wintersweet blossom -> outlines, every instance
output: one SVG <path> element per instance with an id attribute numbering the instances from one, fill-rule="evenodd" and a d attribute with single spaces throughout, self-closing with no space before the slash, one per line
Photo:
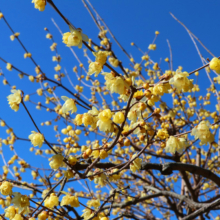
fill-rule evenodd
<path id="1" fill-rule="evenodd" d="M 52 160 L 49 164 L 51 168 L 55 170 L 62 166 L 63 166 L 63 161 L 64 157 L 60 154 L 55 154 L 57 155 L 52 156 L 51 160 L 52 158 Z"/>
<path id="2" fill-rule="evenodd" d="M 61 96 L 61 97 L 65 102 L 61 109 L 63 114 L 68 113 L 66 112 L 71 111 L 71 114 L 77 111 L 77 106 L 76 108 L 75 100 L 71 98 L 69 98 L 65 96 Z"/>
<path id="3" fill-rule="evenodd" d="M 118 67 L 119 65 L 119 60 L 113 57 L 110 57 L 108 60 L 111 65 L 115 67 Z"/>
<path id="4" fill-rule="evenodd" d="M 21 90 L 17 90 L 14 89 L 10 91 L 14 94 L 12 94 L 8 96 L 7 97 L 9 104 L 12 110 L 13 109 L 14 111 L 18 111 L 19 107 L 19 103 L 20 104 L 22 99 L 21 94 Z"/>
<path id="5" fill-rule="evenodd" d="M 70 26 L 69 25 L 70 29 L 70 32 L 67 32 L 63 34 L 63 43 L 64 43 L 69 47 L 74 46 L 78 46 L 78 48 L 82 48 L 82 41 L 86 41 L 87 42 L 89 40 L 87 35 L 83 34 L 81 29 L 80 28 L 76 29 L 74 29 Z"/>
<path id="6" fill-rule="evenodd" d="M 0 187 L 0 190 L 1 194 L 7 196 L 8 195 L 12 195 L 12 187 L 13 187 L 12 183 L 11 183 L 7 181 L 3 181 L 3 182 Z"/>
<path id="7" fill-rule="evenodd" d="M 28 197 L 26 195 L 22 195 L 22 194 L 18 192 L 14 192 L 13 194 L 14 196 L 12 200 L 11 201 L 12 204 L 14 204 L 15 208 L 18 208 L 18 213 L 21 214 L 28 214 L 30 212 L 29 207 L 30 203 Z"/>
<path id="8" fill-rule="evenodd" d="M 186 139 L 184 138 L 179 137 L 179 138 L 174 136 L 170 136 L 166 143 L 165 151 L 171 153 L 176 153 L 174 152 L 182 153 L 189 145 Z"/>
<path id="9" fill-rule="evenodd" d="M 13 67 L 11 63 L 7 63 L 6 68 L 7 70 L 12 71 L 12 67 Z"/>
<path id="10" fill-rule="evenodd" d="M 14 218 L 16 213 L 16 210 L 14 206 L 10 206 L 4 210 L 5 214 L 5 217 L 9 218 L 10 220 Z"/>
<path id="11" fill-rule="evenodd" d="M 23 220 L 25 219 L 21 216 L 23 215 L 17 214 L 15 214 L 14 218 L 11 219 L 14 220 Z"/>
<path id="12" fill-rule="evenodd" d="M 103 73 L 103 74 L 105 77 L 106 83 L 105 81 L 106 87 L 107 89 L 111 91 L 111 93 L 116 93 L 121 94 L 119 95 L 125 94 L 126 90 L 127 89 L 129 88 L 128 84 L 126 82 L 122 77 L 118 76 L 114 77 L 112 73 Z"/>
<path id="13" fill-rule="evenodd" d="M 96 52 L 93 52 L 93 54 L 96 58 L 96 62 L 97 62 L 101 65 L 103 66 L 106 62 L 107 61 L 107 57 L 109 54 L 109 52 L 107 51 L 100 51 Z"/>
<path id="14" fill-rule="evenodd" d="M 48 217 L 48 212 L 46 211 L 42 211 L 42 213 L 41 211 L 39 215 L 38 213 L 37 219 L 40 220 L 46 220 Z M 36 219 L 32 217 L 32 218 L 27 219 L 29 220 L 36 220 Z"/>
<path id="15" fill-rule="evenodd" d="M 44 137 L 41 133 L 33 131 L 32 130 L 32 134 L 30 134 L 28 138 L 30 139 L 32 144 L 34 145 L 32 146 L 37 146 L 42 147 L 42 146 L 44 142 Z"/>
<path id="16" fill-rule="evenodd" d="M 100 131 L 108 132 L 111 131 L 112 127 L 112 123 L 111 116 L 112 118 L 112 113 L 110 109 L 107 109 L 103 110 L 103 111 L 99 113 L 98 118 L 99 120 L 97 122 L 97 126 L 99 126 Z"/>
<path id="17" fill-rule="evenodd" d="M 215 57 L 210 61 L 209 65 L 210 69 L 215 71 L 216 73 L 220 74 L 220 60 L 216 57 Z"/>
<path id="18" fill-rule="evenodd" d="M 195 139 L 200 139 L 202 145 L 203 144 L 212 143 L 214 140 L 214 135 L 210 132 L 209 128 L 210 126 L 210 122 L 208 121 L 201 121 L 198 125 L 193 128 L 191 132 L 191 135 L 195 136 Z"/>
<path id="19" fill-rule="evenodd" d="M 91 208 L 91 207 L 98 208 L 99 208 L 101 204 L 99 199 L 92 199 L 87 202 L 87 206 Z"/>
<path id="20" fill-rule="evenodd" d="M 34 7 L 40 11 L 44 11 L 45 10 L 46 0 L 32 0 L 32 3 L 34 3 Z"/>
<path id="21" fill-rule="evenodd" d="M 141 158 L 136 158 L 130 165 L 130 170 L 133 172 L 137 172 L 135 171 L 140 170 L 141 166 L 142 160 Z M 135 158 L 137 155 L 138 154 L 134 154 L 131 159 Z"/>
<path id="22" fill-rule="evenodd" d="M 94 183 L 101 187 L 104 187 L 107 183 L 106 179 L 107 181 L 107 176 L 103 173 L 100 174 L 95 176 L 94 179 Z"/>
<path id="23" fill-rule="evenodd" d="M 66 205 L 70 205 L 72 207 L 79 207 L 80 205 L 78 199 L 78 197 L 76 196 L 72 196 L 68 194 L 69 195 L 67 195 L 63 197 L 60 205 L 62 206 Z"/>
<path id="24" fill-rule="evenodd" d="M 100 72 L 101 72 L 103 67 L 100 63 L 96 62 L 92 62 L 89 64 L 89 68 L 88 75 L 91 75 L 95 73 L 95 77 L 97 77 Z"/>
<path id="25" fill-rule="evenodd" d="M 51 193 L 50 196 L 45 199 L 44 204 L 45 206 L 51 209 L 52 209 L 59 204 L 59 199 L 56 195 L 55 193 Z"/>
<path id="26" fill-rule="evenodd" d="M 186 72 L 183 72 L 177 71 L 175 75 L 169 80 L 169 84 L 173 85 L 178 91 L 188 92 L 189 90 L 193 88 L 193 80 L 189 80 L 187 77 L 190 75 Z"/>
<path id="27" fill-rule="evenodd" d="M 116 115 L 113 116 L 113 121 L 116 123 L 122 124 L 120 123 L 124 122 L 125 118 L 125 117 L 123 112 L 118 112 L 114 114 Z"/>

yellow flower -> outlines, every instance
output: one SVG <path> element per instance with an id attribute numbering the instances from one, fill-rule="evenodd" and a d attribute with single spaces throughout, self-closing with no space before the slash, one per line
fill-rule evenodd
<path id="1" fill-rule="evenodd" d="M 55 193 L 51 193 L 50 196 L 45 199 L 44 204 L 45 206 L 51 209 L 52 209 L 59 204 L 59 199 L 56 195 Z"/>
<path id="2" fill-rule="evenodd" d="M 99 120 L 97 122 L 97 126 L 99 126 L 100 131 L 108 132 L 111 131 L 112 127 L 112 122 L 111 120 L 112 114 L 110 109 L 106 109 L 99 113 L 98 118 Z"/>
<path id="3" fill-rule="evenodd" d="M 7 196 L 8 195 L 12 195 L 12 187 L 13 187 L 12 183 L 8 182 L 9 181 L 5 181 L 1 184 L 0 189 L 1 194 Z"/>
<path id="4" fill-rule="evenodd" d="M 62 166 L 63 166 L 63 161 L 64 157 L 60 154 L 55 154 L 57 155 L 52 156 L 52 160 L 49 164 L 51 168 L 55 170 Z"/>
<path id="5" fill-rule="evenodd" d="M 10 220 L 14 218 L 16 213 L 16 210 L 14 206 L 10 206 L 4 210 L 5 214 L 5 217 L 9 218 Z"/>
<path id="6" fill-rule="evenodd" d="M 65 102 L 61 109 L 63 114 L 68 113 L 66 112 L 71 111 L 71 114 L 77 111 L 77 108 L 75 102 L 72 98 L 69 98 L 65 96 L 61 96 L 61 97 Z"/>
<path id="7" fill-rule="evenodd" d="M 106 185 L 107 183 L 106 179 L 107 179 L 106 175 L 103 173 L 100 174 L 95 176 L 94 177 L 94 183 L 97 184 L 97 185 L 102 187 Z M 94 205 L 91 205 L 95 207 L 96 204 L 99 205 L 97 204 L 99 203 L 95 203 L 95 200 L 94 203 L 92 203 L 90 203 Z M 92 199 L 91 201 L 93 201 Z"/>
<path id="8" fill-rule="evenodd" d="M 125 117 L 123 112 L 118 112 L 113 116 L 113 121 L 116 123 L 122 124 L 120 123 L 124 122 L 125 118 Z"/>
<path id="9" fill-rule="evenodd" d="M 158 129 L 157 134 L 156 136 L 162 140 L 168 138 L 169 136 L 168 131 L 166 129 L 162 128 L 163 129 Z"/>
<path id="10" fill-rule="evenodd" d="M 116 93 L 121 94 L 119 95 L 125 94 L 127 88 L 129 88 L 128 84 L 123 80 L 125 79 L 121 79 L 123 78 L 118 76 L 115 77 L 111 74 L 113 73 L 104 73 L 106 82 L 105 81 L 106 87 L 106 88 L 112 92 L 110 93 Z"/>
<path id="11" fill-rule="evenodd" d="M 87 35 L 83 34 L 81 29 L 73 29 L 70 25 L 69 27 L 71 32 L 64 33 L 63 36 L 63 43 L 64 43 L 69 47 L 74 46 L 78 46 L 78 48 L 82 48 L 82 41 L 87 41 L 89 40 Z"/>
<path id="12" fill-rule="evenodd" d="M 96 58 L 96 62 L 97 62 L 101 65 L 103 66 L 106 62 L 107 61 L 107 57 L 109 54 L 109 52 L 105 51 L 100 51 L 96 52 L 93 52 L 93 54 Z"/>
<path id="13" fill-rule="evenodd" d="M 19 107 L 19 105 L 22 99 L 21 96 L 21 92 L 22 91 L 18 90 L 13 89 L 13 90 L 10 91 L 14 94 L 12 94 L 8 96 L 7 97 L 10 107 L 15 111 L 18 111 Z"/>
<path id="14" fill-rule="evenodd" d="M 78 197 L 69 195 L 67 195 L 63 197 L 60 205 L 62 206 L 66 205 L 70 205 L 72 207 L 79 207 L 80 205 L 78 199 Z"/>
<path id="15" fill-rule="evenodd" d="M 80 216 L 83 217 L 84 220 L 86 220 L 93 216 L 94 215 L 91 209 L 87 208 L 86 208 L 83 210 L 83 214 Z"/>
<path id="16" fill-rule="evenodd" d="M 32 132 L 31 136 L 30 134 L 28 138 L 30 139 L 32 144 L 34 145 L 32 146 L 37 146 L 42 147 L 42 146 L 44 142 L 44 136 L 42 134 L 38 132 L 32 131 Z"/>
<path id="17" fill-rule="evenodd" d="M 82 123 L 83 115 L 81 114 L 77 114 L 74 120 L 75 124 L 78 125 L 82 125 L 83 121 Z"/>
<path id="18" fill-rule="evenodd" d="M 150 44 L 148 48 L 150 50 L 156 50 L 156 44 Z"/>
<path id="19" fill-rule="evenodd" d="M 118 67 L 119 63 L 119 60 L 113 57 L 110 57 L 108 60 L 111 65 L 115 67 Z"/>
<path id="20" fill-rule="evenodd" d="M 184 151 L 189 145 L 186 139 L 184 138 L 180 138 L 172 136 L 170 136 L 166 143 L 165 151 L 170 153 L 174 153 L 176 152 L 180 153 Z"/>
<path id="21" fill-rule="evenodd" d="M 142 160 L 141 158 L 136 158 L 130 165 L 130 170 L 133 172 L 137 172 L 135 171 L 140 170 L 141 166 Z M 135 158 L 137 155 L 136 153 L 135 155 L 133 155 L 131 159 Z"/>
<path id="22" fill-rule="evenodd" d="M 99 157 L 102 159 L 106 159 L 104 158 L 108 157 L 108 153 L 104 150 L 102 149 L 100 152 Z"/>
<path id="23" fill-rule="evenodd" d="M 24 218 L 19 214 L 15 214 L 14 218 L 11 219 L 13 220 L 23 220 Z"/>
<path id="24" fill-rule="evenodd" d="M 7 70 L 12 71 L 12 66 L 13 68 L 12 64 L 8 63 L 7 62 L 6 68 Z"/>
<path id="25" fill-rule="evenodd" d="M 92 126 L 94 123 L 94 118 L 91 114 L 85 113 L 83 115 L 82 122 L 87 128 L 89 124 L 90 125 Z"/>
<path id="26" fill-rule="evenodd" d="M 26 195 L 22 195 L 22 194 L 18 192 L 15 192 L 13 193 L 14 197 L 11 201 L 11 203 L 13 203 L 16 209 L 17 207 L 18 209 L 18 213 L 21 214 L 28 214 L 30 212 L 29 207 L 30 203 L 28 197 Z"/>
<path id="27" fill-rule="evenodd" d="M 38 217 L 37 215 L 38 220 L 46 220 L 48 217 L 48 212 L 46 211 L 42 211 L 39 215 L 38 213 Z M 32 220 L 30 217 L 28 220 Z M 33 220 L 35 220 L 34 218 Z"/>
<path id="28" fill-rule="evenodd" d="M 193 80 L 189 80 L 187 77 L 190 75 L 186 72 L 181 72 L 177 71 L 175 75 L 169 80 L 169 84 L 173 85 L 178 91 L 181 91 L 186 92 L 193 88 Z"/>
<path id="29" fill-rule="evenodd" d="M 61 67 L 58 63 L 56 67 L 54 67 L 54 70 L 57 72 L 61 70 Z"/>
<path id="30" fill-rule="evenodd" d="M 191 132 L 191 135 L 195 136 L 195 139 L 200 139 L 202 145 L 203 144 L 212 143 L 214 140 L 214 136 L 210 131 L 209 129 L 210 125 L 209 121 L 201 121 L 198 125 L 193 128 Z"/>
<path id="31" fill-rule="evenodd" d="M 32 4 L 33 3 L 36 5 L 34 7 L 40 11 L 44 11 L 45 10 L 46 0 L 32 0 Z"/>
<path id="32" fill-rule="evenodd" d="M 95 73 L 95 77 L 99 76 L 98 75 L 101 71 L 103 67 L 100 63 L 96 62 L 91 62 L 89 66 L 88 76 L 89 75 L 91 75 Z"/>
<path id="33" fill-rule="evenodd" d="M 168 93 L 168 91 L 170 88 L 168 87 L 172 87 L 168 84 L 158 84 L 154 86 L 153 89 L 152 94 L 156 95 L 160 95 L 161 96 L 165 94 L 163 93 Z"/>
<path id="34" fill-rule="evenodd" d="M 4 17 L 3 13 L 1 11 L 0 14 L 0 19 Z"/>
<path id="35" fill-rule="evenodd" d="M 87 206 L 91 208 L 92 207 L 96 208 L 100 207 L 101 204 L 99 199 L 92 199 L 87 202 Z"/>
<path id="36" fill-rule="evenodd" d="M 220 74 L 220 60 L 216 57 L 215 57 L 210 61 L 209 65 L 210 69 L 215 70 L 216 73 Z"/>

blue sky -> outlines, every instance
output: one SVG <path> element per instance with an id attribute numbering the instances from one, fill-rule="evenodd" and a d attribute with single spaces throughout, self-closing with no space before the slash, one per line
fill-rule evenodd
<path id="1" fill-rule="evenodd" d="M 161 58 L 162 66 L 163 70 L 168 69 L 167 63 L 164 62 L 164 58 L 169 57 L 169 49 L 167 43 L 168 38 L 172 48 L 174 70 L 180 65 L 187 71 L 191 71 L 203 65 L 202 64 L 193 44 L 185 29 L 170 16 L 169 12 L 171 12 L 181 21 L 217 56 L 219 56 L 220 46 L 219 42 L 220 36 L 219 28 L 220 24 L 219 14 L 220 2 L 212 0 L 207 1 L 203 0 L 172 0 L 168 1 L 156 0 L 152 1 L 144 0 L 133 1 L 129 0 L 113 0 L 109 1 L 91 0 L 91 2 L 119 41 L 129 54 L 132 54 L 136 62 L 140 62 L 141 53 L 134 47 L 129 44 L 134 41 L 143 51 L 147 50 L 148 46 L 152 41 L 155 35 L 156 30 L 160 32 L 156 42 L 157 46 L 157 50 L 150 53 L 152 60 L 159 62 Z M 58 44 L 58 53 L 62 56 L 61 66 L 66 68 L 69 74 L 73 74 L 71 69 L 78 64 L 68 48 L 63 44 L 61 36 L 57 29 L 52 23 L 51 18 L 55 20 L 63 32 L 67 32 L 69 29 L 65 23 L 48 4 L 44 13 L 36 10 L 30 0 L 1 0 L 0 5 L 0 9 L 15 32 L 21 32 L 20 39 L 31 53 L 36 61 L 41 67 L 43 71 L 53 78 L 55 64 L 51 58 L 54 54 L 50 49 L 51 41 L 45 38 L 46 33 L 43 28 L 47 27 L 53 35 L 55 40 Z M 93 41 L 98 42 L 97 36 L 98 30 L 87 11 L 80 0 L 75 1 L 65 0 L 54 0 L 54 2 L 60 10 L 76 27 L 80 27 Z M 23 71 L 34 75 L 34 64 L 29 60 L 23 58 L 24 51 L 16 41 L 11 41 L 9 37 L 12 34 L 4 22 L 0 19 L 0 56 Z M 10 89 L 0 84 L 0 117 L 4 119 L 9 125 L 13 127 L 16 134 L 21 137 L 27 138 L 31 131 L 36 130 L 22 107 L 16 114 L 8 107 L 6 96 L 10 95 Z M 5 64 L 0 61 L 0 66 L 9 81 L 12 85 L 16 85 L 26 93 L 32 93 L 39 87 L 36 83 L 30 84 L 26 79 L 20 80 L 17 76 L 16 71 L 9 72 L 5 68 Z M 31 104 L 27 104 L 38 124 L 43 121 L 54 118 L 44 110 L 38 112 Z M 31 143 L 24 143 L 20 142 L 16 143 L 17 151 L 21 153 L 25 149 L 27 153 L 23 154 L 25 158 L 30 160 L 28 150 Z M 119 58 L 125 65 L 125 67 L 129 67 L 129 61 L 113 41 L 113 48 Z M 53 136 L 55 134 L 50 126 L 50 133 L 48 126 L 41 127 L 42 131 L 48 134 L 48 141 L 54 141 Z M 76 48 L 73 48 L 85 64 L 85 68 L 89 68 L 83 55 L 83 51 Z M 201 51 L 205 58 L 212 58 L 202 49 Z M 0 132 L 1 136 L 5 136 L 4 128 L 0 128 Z M 201 80 L 202 85 L 206 85 L 205 80 Z M 7 153 L 6 157 L 10 158 L 11 154 Z M 34 158 L 36 165 L 40 162 Z M 205 76 L 205 71 L 200 72 Z"/>

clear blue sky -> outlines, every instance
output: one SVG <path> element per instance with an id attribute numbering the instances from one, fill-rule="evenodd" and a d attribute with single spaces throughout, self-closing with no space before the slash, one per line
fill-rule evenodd
<path id="1" fill-rule="evenodd" d="M 132 1 L 130 0 L 110 0 L 112 1 L 91 0 L 93 5 L 105 21 L 115 36 L 127 51 L 130 54 L 134 57 L 135 61 L 140 62 L 141 53 L 134 47 L 129 44 L 134 41 L 145 52 L 155 36 L 155 32 L 157 29 L 160 33 L 156 42 L 158 49 L 150 54 L 153 60 L 159 62 L 162 58 L 162 66 L 163 70 L 168 69 L 167 65 L 164 61 L 164 58 L 169 57 L 169 49 L 166 41 L 168 38 L 172 48 L 174 70 L 180 65 L 187 71 L 191 71 L 203 65 L 202 64 L 193 44 L 185 29 L 170 16 L 169 12 L 171 12 L 181 21 L 217 56 L 219 56 L 220 46 L 220 33 L 219 29 L 220 25 L 219 13 L 220 1 L 190 0 L 179 1 L 173 0 L 168 1 L 156 0 L 151 1 L 143 0 Z M 1 0 L 0 5 L 0 9 L 15 32 L 21 32 L 20 39 L 31 53 L 36 61 L 41 67 L 43 71 L 53 78 L 55 64 L 50 58 L 55 54 L 48 49 L 52 42 L 45 38 L 46 33 L 43 28 L 48 27 L 58 45 L 58 51 L 62 58 L 61 66 L 66 68 L 68 72 L 72 74 L 72 67 L 78 64 L 67 47 L 62 42 L 61 35 L 53 24 L 51 18 L 55 20 L 63 32 L 67 32 L 69 29 L 65 23 L 48 4 L 44 13 L 36 10 L 30 0 Z M 98 30 L 87 11 L 80 0 L 73 1 L 67 0 L 54 0 L 54 2 L 60 10 L 76 27 L 80 27 L 93 41 L 98 42 L 97 36 Z M 24 51 L 15 39 L 12 43 L 9 37 L 12 34 L 4 22 L 0 19 L 0 56 L 23 71 L 35 75 L 34 66 L 31 61 L 23 58 Z M 4 119 L 9 125 L 13 127 L 16 134 L 21 137 L 27 138 L 31 130 L 36 130 L 25 112 L 22 108 L 16 113 L 9 108 L 6 97 L 10 94 L 10 88 L 0 85 L 0 117 Z M 10 83 L 26 93 L 31 93 L 40 87 L 35 83 L 32 85 L 26 81 L 18 79 L 16 71 L 9 72 L 5 68 L 5 64 L 0 61 L 0 66 Z M 35 113 L 33 115 L 39 125 L 42 121 L 54 118 L 43 110 L 41 111 L 35 111 L 32 105 L 28 103 L 28 108 Z M 30 161 L 28 150 L 31 144 L 19 142 L 15 144 L 17 152 L 27 151 L 27 154 L 23 154 L 25 158 Z M 113 48 L 120 59 L 125 64 L 125 68 L 130 66 L 127 58 L 120 50 L 117 45 L 113 42 Z M 54 133 L 52 127 L 41 127 L 42 131 L 48 134 L 48 141 L 54 141 L 53 137 Z M 74 49 L 83 61 L 83 50 Z M 0 127 L 0 133 L 4 138 L 5 134 L 4 129 Z M 205 58 L 210 56 L 202 49 Z M 8 154 L 6 157 L 10 158 L 12 154 Z M 35 161 L 37 165 L 40 161 Z M 50 129 L 51 132 L 46 132 Z"/>

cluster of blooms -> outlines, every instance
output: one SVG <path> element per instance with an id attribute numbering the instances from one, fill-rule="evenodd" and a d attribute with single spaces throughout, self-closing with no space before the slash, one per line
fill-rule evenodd
<path id="1" fill-rule="evenodd" d="M 99 51 L 97 52 L 93 52 L 93 54 L 96 58 L 95 62 L 91 62 L 89 66 L 88 76 L 89 75 L 91 75 L 95 73 L 95 77 L 99 76 L 98 75 L 102 70 L 104 64 L 106 63 L 108 55 L 112 54 L 111 53 L 106 51 Z"/>
<path id="2" fill-rule="evenodd" d="M 202 146 L 203 144 L 212 143 L 214 140 L 214 135 L 210 132 L 209 127 L 210 129 L 210 122 L 208 121 L 201 121 L 199 124 L 192 129 L 191 135 L 195 136 L 195 140 L 196 139 L 198 138 L 201 142 Z"/>
<path id="3" fill-rule="evenodd" d="M 67 32 L 63 34 L 63 43 L 64 43 L 69 47 L 74 46 L 78 46 L 78 48 L 82 48 L 82 41 L 88 42 L 87 41 L 89 40 L 87 35 L 83 34 L 81 29 L 80 28 L 78 29 L 73 29 L 70 25 L 70 31 L 72 32 Z"/>
<path id="4" fill-rule="evenodd" d="M 19 105 L 21 102 L 22 101 L 21 92 L 20 90 L 12 90 L 11 92 L 14 94 L 9 95 L 7 98 L 10 106 L 15 112 L 19 110 Z"/>
<path id="5" fill-rule="evenodd" d="M 34 3 L 34 7 L 40 11 L 44 11 L 45 9 L 46 4 L 46 0 L 32 0 L 32 3 Z"/>
<path id="6" fill-rule="evenodd" d="M 113 67 L 122 67 L 122 64 L 113 53 L 105 48 L 109 44 L 109 40 L 106 36 L 107 31 L 102 30 L 98 36 L 102 39 L 99 46 L 95 46 L 92 54 L 96 57 L 94 62 L 90 62 L 87 76 L 82 75 L 78 76 L 77 66 L 72 69 L 77 76 L 79 81 L 87 80 L 92 82 L 91 91 L 92 96 L 87 107 L 94 105 L 91 110 L 75 116 L 74 121 L 71 114 L 77 113 L 77 106 L 80 111 L 80 94 L 85 91 L 81 84 L 74 87 L 77 91 L 77 100 L 61 95 L 64 105 L 60 104 L 56 96 L 46 98 L 46 104 L 52 103 L 56 105 L 53 109 L 45 107 L 49 113 L 52 109 L 57 115 L 55 122 L 61 119 L 65 119 L 65 123 L 72 123 L 61 130 L 62 135 L 66 135 L 62 142 L 57 125 L 53 127 L 56 132 L 57 142 L 61 143 L 59 147 L 53 146 L 52 150 L 44 150 L 33 148 L 37 146 L 41 148 L 44 143 L 48 143 L 37 127 L 38 132 L 32 131 L 28 138 L 33 146 L 30 151 L 35 151 L 36 155 L 51 154 L 49 161 L 50 169 L 54 175 L 54 180 L 58 180 L 63 175 L 65 184 L 73 178 L 80 176 L 77 167 L 88 167 L 89 171 L 86 175 L 95 184 L 95 188 L 101 188 L 107 186 L 110 182 L 117 183 L 120 189 L 127 177 L 127 168 L 121 171 L 119 167 L 124 164 L 123 160 L 128 162 L 130 170 L 133 174 L 138 171 L 143 173 L 142 160 L 150 161 L 152 157 L 145 152 L 149 151 L 155 157 L 164 156 L 168 153 L 182 153 L 189 147 L 193 149 L 186 135 L 180 132 L 189 128 L 185 125 L 194 126 L 191 131 L 191 135 L 200 140 L 200 145 L 215 144 L 214 134 L 211 133 L 210 128 L 218 128 L 219 117 L 217 112 L 211 113 L 202 109 L 196 110 L 196 96 L 186 95 L 182 93 L 199 91 L 199 86 L 192 83 L 194 79 L 189 79 L 189 74 L 180 67 L 175 71 L 168 70 L 160 77 L 161 71 L 159 63 L 153 62 L 147 52 L 143 54 L 141 63 L 136 63 L 133 57 L 129 58 L 132 63 L 132 70 L 122 69 L 126 73 L 124 76 L 114 71 L 102 73 L 105 81 L 93 80 L 91 74 L 97 77 L 108 60 Z M 22 220 L 24 216 L 30 213 L 30 197 L 12 191 L 13 184 L 5 180 L 0 186 L 1 194 L 10 198 L 10 203 L 6 203 L 5 216 L 12 220 Z M 73 189 L 68 189 L 69 193 L 63 191 L 58 194 L 47 189 L 42 192 L 45 207 L 52 210 L 62 206 L 80 207 L 78 196 Z M 86 219 L 109 220 L 105 212 L 100 211 L 96 213 L 101 205 L 99 197 L 90 191 L 90 199 L 87 203 L 87 207 L 83 211 L 82 218 Z M 92 41 L 88 39 L 87 35 L 83 34 L 81 29 L 74 29 L 69 25 L 70 31 L 63 34 L 63 42 L 68 47 L 76 46 L 81 49 L 83 42 L 88 42 L 88 46 L 92 47 Z M 7 97 L 10 108 L 17 112 L 23 97 L 22 91 L 13 89 L 12 94 Z M 105 137 L 101 140 L 87 141 L 85 145 L 81 145 L 80 136 L 81 132 L 87 137 L 91 132 Z M 17 138 L 12 129 L 8 129 L 9 138 L 0 141 L 0 146 L 4 143 L 14 150 L 13 145 Z M 45 80 L 39 65 L 35 67 L 36 76 L 28 75 L 30 82 L 39 82 Z M 61 58 L 58 54 L 51 59 L 58 64 L 53 68 L 56 72 L 55 79 L 59 81 L 62 75 L 60 62 Z M 17 160 L 21 167 L 19 171 L 23 172 L 30 166 L 16 155 L 7 162 L 9 166 Z M 46 82 L 43 87 L 36 90 L 37 95 L 43 97 L 45 91 L 53 96 L 56 86 L 50 88 Z M 214 57 L 208 65 L 210 69 L 220 74 L 220 60 Z M 33 0 L 34 7 L 41 11 L 45 10 L 46 0 Z M 174 107 L 172 109 L 161 99 L 168 93 L 172 94 Z M 33 179 L 41 182 L 47 187 L 46 180 L 39 175 L 38 170 L 32 170 Z M 110 93 L 119 100 L 111 102 L 113 109 L 102 96 Z M 42 211 L 38 216 L 39 220 L 51 219 L 52 212 Z M 140 152 L 148 143 L 151 148 L 137 157 L 136 148 Z M 99 105 L 95 96 L 98 91 L 103 101 L 103 106 Z M 145 80 L 141 72 L 145 68 L 150 80 Z M 193 117 L 197 113 L 200 119 L 189 123 L 190 117 Z M 209 101 L 211 93 L 207 93 L 206 98 L 200 97 L 197 99 Z M 4 180 L 9 172 L 9 168 L 4 165 Z M 148 50 L 156 50 L 156 44 L 149 44 Z M 15 69 L 11 63 L 6 63 L 8 71 Z M 121 202 L 121 198 L 117 192 L 114 198 L 116 202 Z M 214 121 L 213 125 L 206 121 L 205 117 L 211 117 Z M 14 166 L 15 175 L 19 180 L 18 168 Z M 53 35 L 47 32 L 46 39 L 53 39 Z M 10 37 L 13 41 L 20 33 L 15 33 Z M 52 124 L 53 120 L 41 123 L 48 126 Z M 24 101 L 30 101 L 30 95 L 25 95 Z M 121 107 L 118 102 L 125 102 L 128 106 Z M 31 57 L 31 53 L 25 52 L 24 58 Z M 53 52 L 57 45 L 54 41 L 51 48 Z M 125 201 L 131 201 L 132 197 L 126 196 Z M 216 93 L 214 86 L 208 89 Z M 1 126 L 6 126 L 5 122 L 1 120 Z M 127 191 L 123 190 L 121 194 L 127 195 Z M 170 63 L 169 58 L 165 58 L 165 62 Z M 44 106 L 39 101 L 38 108 Z M 183 155 L 179 161 L 185 162 Z M 208 185 L 204 184 L 203 189 L 207 189 Z M 211 166 L 211 160 L 206 163 Z M 106 170 L 104 166 L 112 168 Z M 7 80 L 2 82 L 7 85 Z M 191 160 L 194 165 L 196 160 Z M 0 13 L 0 19 L 4 15 Z M 81 70 L 84 64 L 80 64 Z M 220 78 L 214 79 L 220 82 Z M 19 77 L 23 77 L 22 72 Z M 187 101 L 183 100 L 186 96 Z M 62 200 L 59 194 L 63 196 Z M 159 81 L 155 82 L 158 77 Z"/>

